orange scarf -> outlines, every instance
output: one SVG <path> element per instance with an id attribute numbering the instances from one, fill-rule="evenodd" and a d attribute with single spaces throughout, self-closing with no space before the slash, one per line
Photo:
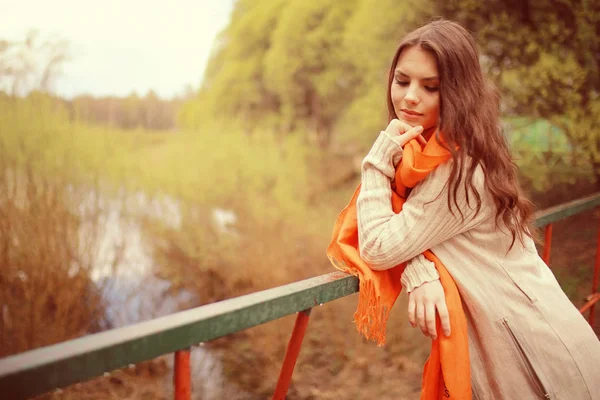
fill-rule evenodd
<path id="1" fill-rule="evenodd" d="M 406 262 L 384 271 L 371 270 L 367 264 L 361 260 L 358 249 L 358 235 L 356 201 L 361 188 L 359 184 L 350 202 L 339 215 L 334 226 L 332 241 L 327 250 L 327 255 L 334 266 L 343 271 L 359 277 L 360 287 L 358 307 L 354 317 L 357 328 L 368 339 L 376 341 L 379 346 L 385 344 L 385 330 L 390 311 L 402 289 L 400 281 Z M 467 324 L 458 290 L 452 278 L 443 265 L 431 251 L 427 250 L 422 254 L 434 264 L 439 273 L 449 312 L 452 332 L 450 337 L 445 337 L 442 332 L 439 317 L 436 317 L 438 337 L 432 343 L 430 355 L 424 367 L 421 396 L 421 400 L 456 399 L 471 399 L 470 370 L 468 343 Z M 395 213 L 399 213 L 406 199 L 407 189 L 414 187 L 438 166 L 450 158 L 450 153 L 439 144 L 433 135 L 424 148 L 414 139 L 405 145 L 402 159 L 396 169 L 395 181 L 392 185 L 392 208 Z"/>

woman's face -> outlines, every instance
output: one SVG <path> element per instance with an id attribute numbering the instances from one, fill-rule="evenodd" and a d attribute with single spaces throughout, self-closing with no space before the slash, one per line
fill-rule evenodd
<path id="1" fill-rule="evenodd" d="M 391 98 L 397 118 L 412 126 L 421 125 L 425 130 L 438 126 L 440 110 L 440 96 L 439 87 L 440 83 L 436 60 L 433 54 L 418 46 L 404 48 L 397 62 L 391 87 Z"/>

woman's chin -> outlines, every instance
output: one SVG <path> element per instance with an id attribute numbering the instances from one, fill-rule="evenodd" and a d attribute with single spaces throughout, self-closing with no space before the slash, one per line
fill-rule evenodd
<path id="1" fill-rule="evenodd" d="M 407 124 L 412 127 L 419 125 L 420 124 L 416 121 L 412 120 L 408 120 L 400 116 L 400 117 L 396 118 L 400 121 Z"/>

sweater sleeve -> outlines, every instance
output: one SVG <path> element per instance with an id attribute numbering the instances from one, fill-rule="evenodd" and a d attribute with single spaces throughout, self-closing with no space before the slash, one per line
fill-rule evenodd
<path id="1" fill-rule="evenodd" d="M 399 214 L 393 213 L 391 201 L 391 180 L 394 176 L 393 158 L 400 150 L 398 144 L 382 132 L 362 164 L 362 186 L 357 202 L 359 251 L 362 259 L 374 270 L 385 270 L 412 259 L 421 253 L 448 239 L 465 232 L 482 222 L 489 214 L 490 208 L 485 206 L 484 173 L 478 166 L 472 181 L 482 200 L 482 208 L 477 214 L 474 192 L 467 196 L 463 181 L 458 183 L 457 201 L 458 209 L 452 200 L 452 213 L 448 207 L 448 182 L 452 166 L 451 161 L 440 165 L 413 189 Z"/>
<path id="2" fill-rule="evenodd" d="M 439 279 L 439 274 L 434 263 L 425 258 L 423 254 L 419 254 L 408 262 L 405 269 L 402 274 L 401 283 L 404 289 L 409 293 L 413 291 L 416 288 L 427 282 L 431 282 Z"/>

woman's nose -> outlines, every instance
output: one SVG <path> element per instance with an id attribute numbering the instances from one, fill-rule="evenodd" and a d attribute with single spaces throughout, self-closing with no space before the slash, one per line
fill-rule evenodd
<path id="1" fill-rule="evenodd" d="M 414 89 L 415 88 L 409 88 L 406 93 L 405 96 L 405 101 L 412 104 L 418 104 L 419 100 Z"/>

